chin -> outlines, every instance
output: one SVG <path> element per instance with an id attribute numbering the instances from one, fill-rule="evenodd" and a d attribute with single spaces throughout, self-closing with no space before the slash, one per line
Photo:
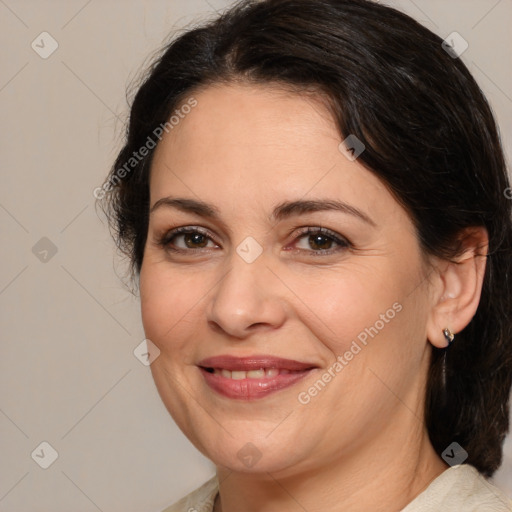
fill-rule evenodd
<path id="1" fill-rule="evenodd" d="M 196 446 L 199 450 L 217 466 L 228 469 L 235 472 L 252 474 L 285 472 L 289 468 L 298 464 L 302 457 L 297 451 L 297 446 L 288 446 L 285 441 L 277 436 L 272 440 L 263 436 L 253 436 L 240 432 L 240 436 L 232 437 L 226 433 L 222 437 L 222 441 L 218 439 L 214 440 L 210 439 Z"/>

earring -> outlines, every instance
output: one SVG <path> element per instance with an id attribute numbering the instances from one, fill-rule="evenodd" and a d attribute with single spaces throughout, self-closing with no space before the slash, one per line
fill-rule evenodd
<path id="1" fill-rule="evenodd" d="M 454 332 L 453 334 L 449 328 L 445 328 L 444 330 L 443 328 L 443 333 L 448 344 L 447 346 L 450 346 L 454 339 L 455 335 Z"/>
<path id="2" fill-rule="evenodd" d="M 443 334 L 447 342 L 447 346 L 446 346 L 443 354 L 442 367 L 442 381 L 443 387 L 445 394 L 445 398 L 446 400 L 447 384 L 446 359 L 447 354 L 446 350 L 452 343 L 454 339 L 455 335 L 449 328 L 443 329 Z"/>

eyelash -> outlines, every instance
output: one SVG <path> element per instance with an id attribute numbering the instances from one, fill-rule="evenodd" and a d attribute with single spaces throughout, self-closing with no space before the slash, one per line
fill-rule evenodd
<path id="1" fill-rule="evenodd" d="M 321 250 L 293 249 L 293 252 L 305 252 L 317 256 L 326 256 L 353 247 L 352 243 L 349 240 L 326 228 L 320 227 L 308 227 L 301 228 L 294 241 L 296 241 L 308 235 L 316 234 L 321 235 L 330 240 L 338 244 L 338 248 Z M 206 248 L 199 248 L 185 249 L 173 247 L 171 242 L 176 236 L 187 234 L 199 234 L 204 236 L 218 245 L 221 245 L 205 230 L 196 226 L 183 226 L 169 231 L 157 240 L 157 244 L 164 249 L 174 253 L 185 254 L 193 254 L 199 252 L 203 252 Z"/>

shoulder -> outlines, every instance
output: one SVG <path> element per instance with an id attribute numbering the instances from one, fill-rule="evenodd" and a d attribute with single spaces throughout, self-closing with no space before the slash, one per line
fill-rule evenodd
<path id="1" fill-rule="evenodd" d="M 216 475 L 186 496 L 171 506 L 161 511 L 162 512 L 212 512 L 215 499 L 218 492 L 218 481 Z"/>
<path id="2" fill-rule="evenodd" d="M 454 512 L 458 511 L 471 512 L 512 512 L 512 501 L 504 493 L 485 478 L 472 466 L 467 464 L 462 464 L 451 467 L 438 476 L 427 488 L 402 510 L 402 512 Z"/>

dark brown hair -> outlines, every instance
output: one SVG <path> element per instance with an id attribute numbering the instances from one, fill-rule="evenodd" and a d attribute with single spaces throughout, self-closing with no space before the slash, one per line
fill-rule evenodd
<path id="1" fill-rule="evenodd" d="M 154 148 L 122 174 L 118 172 L 155 133 L 193 92 L 214 83 L 241 81 L 257 84 L 282 84 L 297 91 L 314 90 L 327 98 L 342 139 L 353 133 L 367 147 L 357 160 L 383 181 L 412 217 L 424 253 L 450 259 L 458 255 L 460 233 L 466 228 L 483 225 L 489 233 L 489 250 L 481 300 L 475 316 L 446 351 L 433 348 L 426 401 L 426 421 L 431 441 L 439 454 L 455 440 L 468 452 L 467 462 L 489 477 L 501 464 L 503 440 L 508 429 L 509 395 L 512 379 L 512 235 L 510 186 L 496 124 L 486 99 L 462 61 L 446 52 L 439 37 L 400 11 L 366 0 L 244 0 L 212 21 L 183 33 L 163 49 L 138 89 L 132 103 L 126 141 L 115 162 L 101 194 L 119 248 L 129 257 L 135 275 L 140 271 L 148 229 L 149 173 Z M 442 379 L 442 356 L 446 356 L 446 387 Z"/>

